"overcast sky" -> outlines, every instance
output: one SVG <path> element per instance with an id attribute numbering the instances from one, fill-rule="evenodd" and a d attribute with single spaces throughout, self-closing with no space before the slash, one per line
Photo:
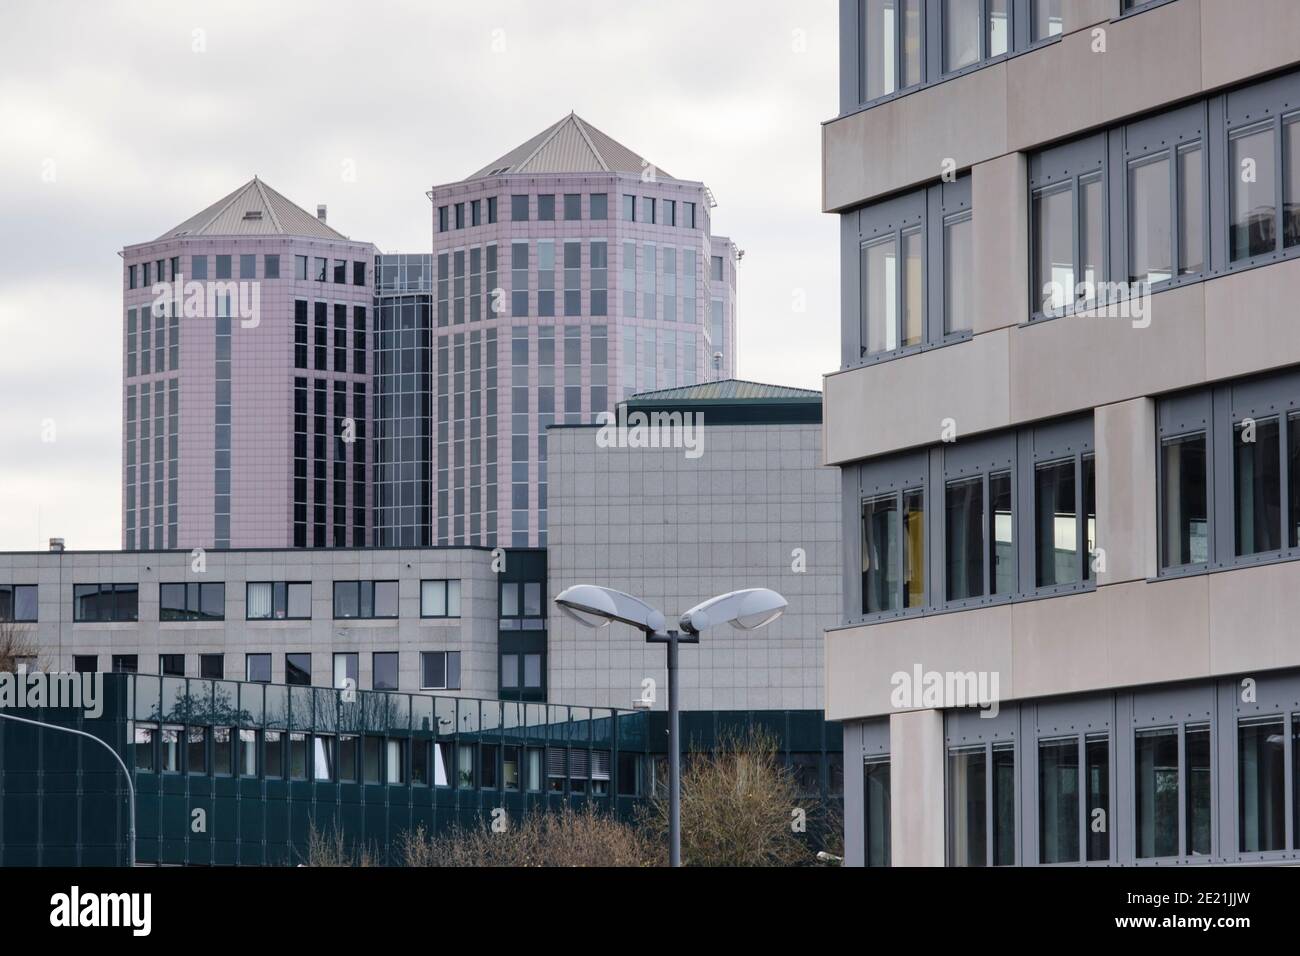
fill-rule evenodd
<path id="1" fill-rule="evenodd" d="M 427 252 L 431 245 L 428 187 L 462 178 L 572 111 L 677 177 L 703 180 L 715 193 L 714 230 L 732 236 L 746 253 L 739 275 L 739 376 L 820 389 L 821 375 L 838 365 L 837 223 L 820 212 L 819 123 L 835 113 L 836 26 L 833 0 L 515 0 L 371 0 L 367 2 L 144 2 L 5 0 L 0 7 L 0 538 L 0 550 L 33 550 L 57 534 L 75 549 L 120 547 L 121 248 L 161 234 L 256 175 L 306 209 L 327 202 L 331 226 L 388 251 Z"/>

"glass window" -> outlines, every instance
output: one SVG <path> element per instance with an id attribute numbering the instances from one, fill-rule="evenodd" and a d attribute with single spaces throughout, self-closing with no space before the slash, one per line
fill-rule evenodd
<path id="1" fill-rule="evenodd" d="M 412 740 L 410 748 L 411 756 L 411 784 L 418 786 L 426 787 L 431 785 L 429 770 L 429 761 L 431 746 L 431 742 L 426 740 Z"/>
<path id="2" fill-rule="evenodd" d="M 399 609 L 398 598 L 399 592 L 398 581 L 378 581 L 373 583 L 374 594 L 373 599 L 373 617 L 378 618 L 398 618 Z"/>
<path id="3" fill-rule="evenodd" d="M 386 744 L 385 766 L 386 770 L 386 782 L 391 785 L 402 784 L 406 782 L 406 753 L 405 740 L 387 739 Z"/>
<path id="4" fill-rule="evenodd" d="M 1081 564 L 1079 552 L 1076 492 L 1076 467 L 1073 459 L 1037 465 L 1035 472 L 1037 587 L 1045 587 L 1079 582 L 1081 575 Z"/>
<path id="5" fill-rule="evenodd" d="M 1036 41 L 1045 39 L 1060 34 L 1063 29 L 1062 0 L 1032 0 L 1032 39 Z"/>
<path id="6" fill-rule="evenodd" d="M 1099 174 L 1081 179 L 1079 184 L 1080 200 L 1079 273 L 1082 279 L 1083 288 L 1076 290 L 1075 298 L 1083 305 L 1095 300 L 1098 285 L 1105 276 L 1102 266 L 1104 253 L 1104 187 Z"/>
<path id="7" fill-rule="evenodd" d="M 1016 826 L 1015 803 L 1016 785 L 1014 744 L 995 744 L 992 749 L 993 780 L 993 866 L 1015 865 Z"/>
<path id="8" fill-rule="evenodd" d="M 1207 563 L 1209 557 L 1208 528 L 1208 499 L 1206 477 L 1206 437 L 1205 432 L 1162 440 L 1161 446 L 1162 491 L 1161 510 L 1162 566 L 1169 567 Z"/>
<path id="9" fill-rule="evenodd" d="M 604 193 L 596 193 L 589 196 L 589 215 L 591 220 L 607 220 L 608 216 L 608 194 Z"/>
<path id="10" fill-rule="evenodd" d="M 527 221 L 529 218 L 529 195 L 515 195 L 511 196 L 511 217 L 513 221 Z"/>
<path id="11" fill-rule="evenodd" d="M 986 57 L 993 57 L 1000 56 L 1008 52 L 1010 44 L 1010 23 L 1009 6 L 1010 0 L 987 0 L 987 11 Z"/>
<path id="12" fill-rule="evenodd" d="M 973 221 L 969 214 L 944 222 L 944 334 L 972 331 L 973 327 L 974 308 Z"/>
<path id="13" fill-rule="evenodd" d="M 1128 176 L 1128 213 L 1129 281 L 1155 283 L 1166 281 L 1173 276 L 1171 225 L 1172 221 L 1169 155 L 1163 154 L 1153 159 L 1145 159 L 1130 164 Z"/>
<path id="14" fill-rule="evenodd" d="M 312 780 L 328 782 L 334 780 L 334 738 L 330 736 L 318 736 L 312 736 L 312 769 L 311 776 Z"/>
<path id="15" fill-rule="evenodd" d="M 213 771 L 216 775 L 229 776 L 233 773 L 233 757 L 232 734 L 231 728 L 225 727 L 215 727 L 213 731 Z"/>
<path id="16" fill-rule="evenodd" d="M 373 673 L 372 688 L 376 690 L 398 690 L 398 652 L 375 652 L 373 656 Z"/>
<path id="17" fill-rule="evenodd" d="M 536 653 L 523 655 L 524 668 L 523 679 L 525 688 L 534 689 L 542 686 L 542 680 L 541 655 Z"/>
<path id="18" fill-rule="evenodd" d="M 498 745 L 484 744 L 480 748 L 481 761 L 480 765 L 481 773 L 479 785 L 481 789 L 497 789 L 497 771 Z"/>
<path id="19" fill-rule="evenodd" d="M 861 39 L 862 77 L 860 92 L 863 101 L 869 101 L 921 82 L 923 53 L 922 0 L 861 0 L 862 35 Z M 685 225 L 694 226 L 689 218 Z"/>
<path id="20" fill-rule="evenodd" d="M 457 749 L 456 779 L 458 789 L 474 789 L 475 785 L 474 769 L 475 759 L 474 746 L 470 744 L 460 744 Z"/>
<path id="21" fill-rule="evenodd" d="M 519 765 L 520 747 L 508 745 L 503 747 L 502 776 L 502 786 L 505 791 L 516 791 L 520 789 Z"/>
<path id="22" fill-rule="evenodd" d="M 363 782 L 367 784 L 379 784 L 381 780 L 380 770 L 381 756 L 381 738 L 370 736 L 365 736 L 363 746 Z"/>
<path id="23" fill-rule="evenodd" d="M 1017 564 L 1014 542 L 1014 528 L 1011 472 L 1003 472 L 990 475 L 989 484 L 990 532 L 989 536 L 990 558 L 990 586 L 992 595 L 1012 594 L 1016 588 L 1017 578 L 1016 574 Z"/>
<path id="24" fill-rule="evenodd" d="M 1285 849 L 1285 731 L 1283 717 L 1243 719 L 1238 726 L 1238 783 L 1239 849 L 1247 853 L 1266 852 Z"/>
<path id="25" fill-rule="evenodd" d="M 1085 737 L 1085 751 L 1087 790 L 1087 816 L 1085 820 L 1087 836 L 1087 860 L 1092 861 L 1109 860 L 1109 827 L 1110 811 L 1109 788 L 1109 737 L 1103 734 Z"/>
<path id="26" fill-rule="evenodd" d="M 1079 742 L 1076 737 L 1063 740 L 1039 741 L 1038 748 L 1039 782 L 1038 790 L 1040 863 L 1049 864 L 1079 861 L 1079 798 Z"/>
<path id="27" fill-rule="evenodd" d="M 421 652 L 421 689 L 443 689 L 447 687 L 447 652 Z"/>
<path id="28" fill-rule="evenodd" d="M 923 237 L 920 227 L 904 230 L 902 235 L 905 272 L 903 278 L 903 312 L 902 347 L 911 347 L 921 344 L 923 333 L 924 281 Z"/>
<path id="29" fill-rule="evenodd" d="M 333 686 L 337 689 L 349 688 L 354 690 L 358 687 L 359 675 L 359 655 L 354 652 L 340 652 L 333 655 Z"/>
<path id="30" fill-rule="evenodd" d="M 864 764 L 864 834 L 865 850 L 864 855 L 865 865 L 869 867 L 887 867 L 891 865 L 890 762 L 886 759 L 867 759 Z"/>
<path id="31" fill-rule="evenodd" d="M 267 653 L 251 653 L 246 655 L 246 681 L 253 682 L 271 683 L 271 655 Z"/>
<path id="32" fill-rule="evenodd" d="M 311 619 L 311 606 L 312 584 L 304 582 L 289 582 L 286 586 L 287 597 L 286 610 L 286 618 L 291 619 Z"/>
<path id="33" fill-rule="evenodd" d="M 980 57 L 979 48 L 981 32 L 981 0 L 944 0 L 944 72 L 951 72 L 977 62 Z"/>
<path id="34" fill-rule="evenodd" d="M 341 735 L 338 739 L 337 772 L 339 781 L 354 783 L 358 781 L 359 743 L 359 738 L 354 735 Z"/>
<path id="35" fill-rule="evenodd" d="M 1044 314 L 1057 315 L 1064 311 L 1073 300 L 1075 285 L 1074 269 L 1073 204 L 1071 189 L 1069 184 L 1035 192 L 1032 202 L 1032 234 L 1034 273 L 1034 287 L 1038 294 L 1038 310 Z"/>
<path id="36" fill-rule="evenodd" d="M 1212 807 L 1211 736 L 1208 724 L 1186 726 L 1184 732 L 1186 761 L 1187 765 L 1186 778 L 1188 791 L 1186 811 L 1186 853 L 1192 856 L 1208 856 L 1211 852 Z"/>
<path id="37" fill-rule="evenodd" d="M 180 753 L 182 728 L 173 726 L 164 726 L 161 731 L 160 750 L 160 768 L 162 772 L 171 773 L 179 773 L 181 769 L 180 763 L 181 757 Z"/>
<path id="38" fill-rule="evenodd" d="M 334 617 L 338 619 L 355 618 L 360 616 L 360 582 L 334 582 Z"/>
<path id="39" fill-rule="evenodd" d="M 1269 253 L 1276 249 L 1276 175 L 1274 130 L 1272 124 L 1232 134 L 1230 141 L 1232 187 L 1230 191 L 1230 258 L 1235 261 Z"/>
<path id="40" fill-rule="evenodd" d="M 311 655 L 307 653 L 287 653 L 285 657 L 286 672 L 285 683 L 290 685 L 311 686 Z"/>
<path id="41" fill-rule="evenodd" d="M 1292 413 L 1288 418 L 1287 434 L 1288 438 L 1288 490 L 1290 522 L 1289 535 L 1289 547 L 1300 547 L 1300 413 Z"/>
<path id="42" fill-rule="evenodd" d="M 207 774 L 207 728 L 190 726 L 186 729 L 187 749 L 186 757 L 188 772 L 192 774 Z"/>
<path id="43" fill-rule="evenodd" d="M 862 307 L 865 326 L 865 352 L 870 355 L 892 351 L 898 347 L 898 265 L 896 240 L 893 236 L 864 245 L 862 252 Z"/>
<path id="44" fill-rule="evenodd" d="M 156 725 L 144 724 L 136 724 L 134 730 L 133 750 L 136 770 L 141 771 L 153 772 L 156 767 L 156 757 L 155 750 L 158 737 L 158 729 Z"/>
<path id="45" fill-rule="evenodd" d="M 515 689 L 519 686 L 518 659 L 518 654 L 501 654 L 501 688 L 506 689 Z"/>
<path id="46" fill-rule="evenodd" d="M 946 595 L 949 602 L 982 596 L 984 592 L 984 480 L 979 477 L 950 482 L 946 485 L 946 516 L 945 537 Z"/>
<path id="47" fill-rule="evenodd" d="M 540 194 L 537 196 L 538 212 L 538 220 L 543 221 L 554 221 L 555 217 L 555 194 Z"/>
<path id="48" fill-rule="evenodd" d="M 1205 226 L 1204 178 L 1201 147 L 1198 143 L 1178 148 L 1177 152 L 1178 214 L 1178 269 L 1180 276 L 1200 273 L 1204 266 Z"/>
<path id="49" fill-rule="evenodd" d="M 280 279 L 280 256 L 277 254 L 268 254 L 264 256 L 264 278 L 269 279 Z"/>
<path id="50" fill-rule="evenodd" d="M 1135 792 L 1136 854 L 1138 858 L 1176 857 L 1179 851 L 1179 778 L 1178 733 L 1176 729 L 1138 730 L 1135 742 Z"/>
<path id="51" fill-rule="evenodd" d="M 862 520 L 863 531 L 862 564 L 863 612 L 867 614 L 897 610 L 899 598 L 898 578 L 899 570 L 899 500 L 893 494 L 864 501 Z"/>
<path id="52" fill-rule="evenodd" d="M 264 776 L 268 779 L 282 779 L 284 775 L 284 744 L 282 731 L 265 730 L 263 734 L 264 758 Z"/>
<path id="53" fill-rule="evenodd" d="M 566 221 L 571 220 L 581 220 L 581 194 L 564 194 L 564 218 Z"/>
<path id="54" fill-rule="evenodd" d="M 983 867 L 987 865 L 987 785 L 985 748 L 951 751 L 948 760 L 948 843 L 951 866 Z"/>
<path id="55" fill-rule="evenodd" d="M 634 195 L 624 194 L 622 198 L 622 218 L 626 221 L 631 222 L 635 221 L 636 203 L 636 198 Z"/>
<path id="56" fill-rule="evenodd" d="M 239 752 L 239 772 L 241 776 L 254 777 L 258 776 L 257 753 L 257 732 L 253 730 L 240 730 L 238 734 Z"/>
<path id="57" fill-rule="evenodd" d="M 1275 418 L 1237 424 L 1234 428 L 1234 499 L 1236 556 L 1243 556 L 1281 550 L 1280 467 L 1280 443 L 1279 420 Z"/>

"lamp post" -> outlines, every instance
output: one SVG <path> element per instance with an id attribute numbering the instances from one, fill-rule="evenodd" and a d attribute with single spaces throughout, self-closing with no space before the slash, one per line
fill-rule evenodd
<path id="1" fill-rule="evenodd" d="M 124 773 L 128 788 L 129 813 L 128 830 L 128 865 L 133 868 L 136 863 L 135 792 L 130 773 L 122 759 L 108 743 L 87 732 L 54 724 L 7 714 L 0 711 L 0 718 L 11 720 L 45 729 L 55 730 L 83 737 L 96 743 L 108 750 Z"/>
<path id="2" fill-rule="evenodd" d="M 643 632 L 648 643 L 666 644 L 667 663 L 669 728 L 669 861 L 672 867 L 681 866 L 679 708 L 677 687 L 678 645 L 699 643 L 701 631 L 714 626 L 728 624 L 739 630 L 752 630 L 762 627 L 780 617 L 788 603 L 778 592 L 763 588 L 739 590 L 708 599 L 680 615 L 678 629 L 667 629 L 664 614 L 632 595 L 600 586 L 583 584 L 569 587 L 553 599 L 563 613 L 584 626 L 595 628 L 604 627 L 615 621 L 629 625 Z"/>

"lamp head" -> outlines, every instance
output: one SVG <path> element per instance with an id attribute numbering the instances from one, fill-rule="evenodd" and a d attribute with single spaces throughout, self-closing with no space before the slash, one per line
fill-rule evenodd
<path id="1" fill-rule="evenodd" d="M 789 603 L 777 592 L 764 588 L 754 588 L 735 591 L 709 599 L 684 613 L 680 619 L 680 627 L 688 633 L 697 634 L 707 628 L 723 624 L 729 624 L 738 630 L 753 630 L 763 627 L 780 617 Z"/>
<path id="2" fill-rule="evenodd" d="M 666 622 L 663 614 L 639 599 L 625 593 L 594 585 L 582 584 L 569 587 L 555 597 L 554 601 L 565 615 L 583 625 L 594 628 L 603 627 L 615 621 L 629 625 L 647 633 L 662 632 Z"/>

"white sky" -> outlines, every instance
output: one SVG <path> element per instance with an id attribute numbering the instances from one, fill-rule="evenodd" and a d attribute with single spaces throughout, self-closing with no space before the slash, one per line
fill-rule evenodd
<path id="1" fill-rule="evenodd" d="M 158 236 L 256 174 L 304 208 L 327 202 L 331 226 L 388 251 L 423 252 L 431 247 L 428 187 L 462 178 L 572 111 L 674 175 L 707 182 L 718 200 L 713 226 L 746 251 L 739 278 L 739 375 L 747 379 L 815 388 L 838 363 L 838 234 L 835 219 L 820 213 L 820 123 L 836 111 L 837 26 L 834 0 L 399 0 L 287 2 L 147 2 L 3 0 L 0 23 L 0 550 L 36 550 L 57 534 L 75 549 L 120 547 L 121 247 Z M 196 53 L 196 29 L 207 49 Z"/>

